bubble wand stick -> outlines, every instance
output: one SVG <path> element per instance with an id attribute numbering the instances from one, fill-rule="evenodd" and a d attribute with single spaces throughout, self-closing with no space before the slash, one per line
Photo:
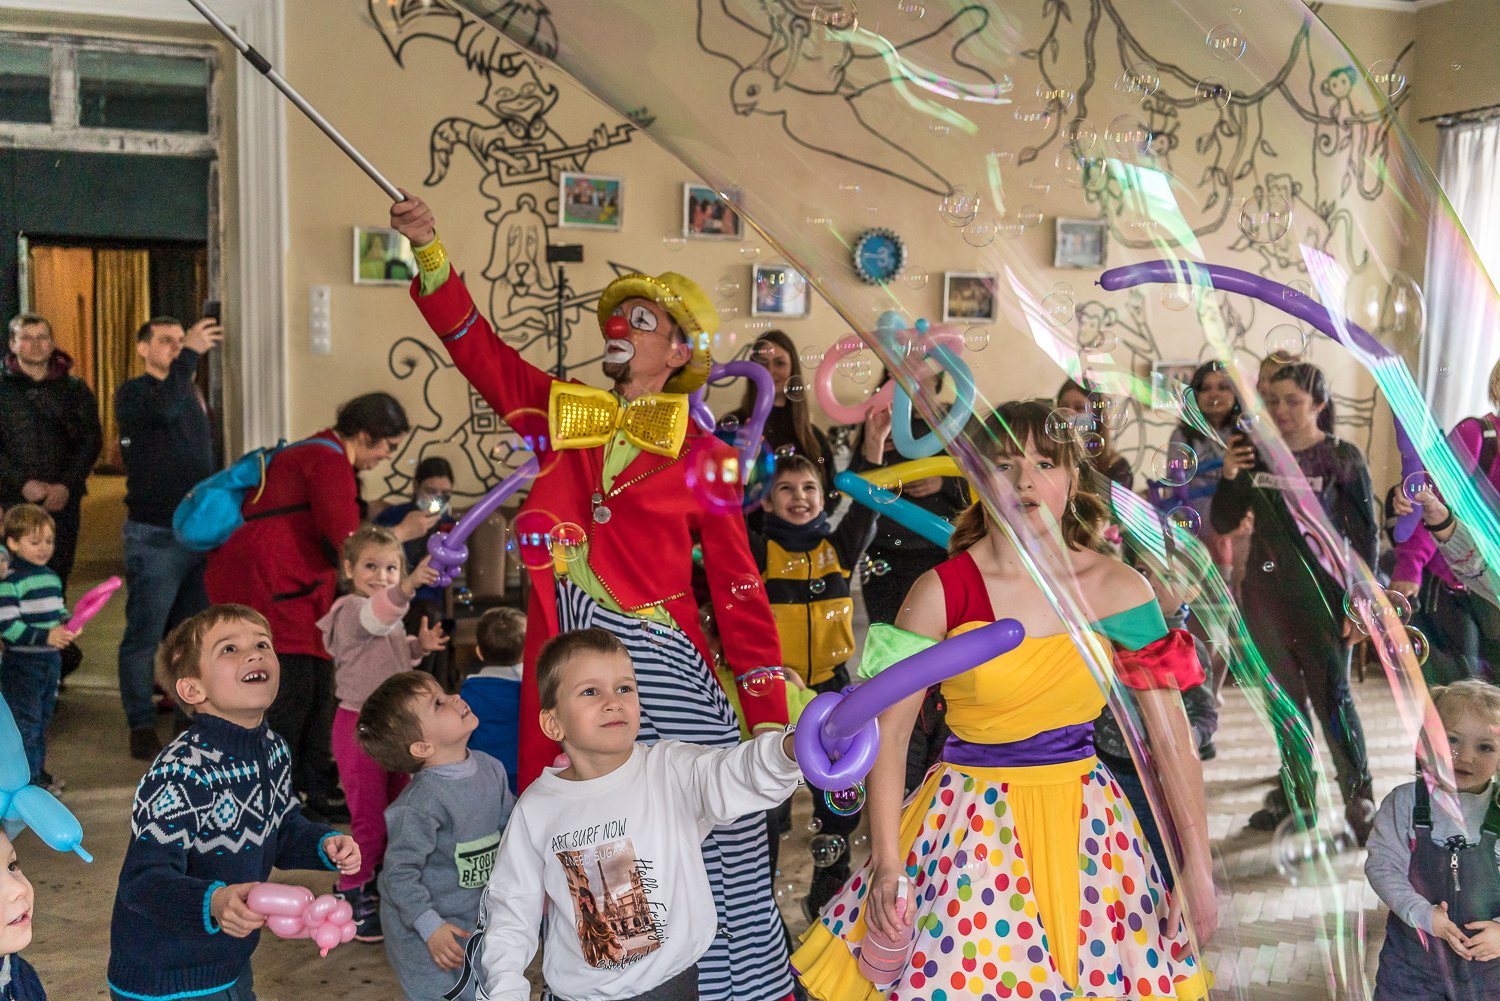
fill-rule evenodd
<path id="1" fill-rule="evenodd" d="M 386 177 L 289 84 L 264 56 L 245 41 L 201 0 L 187 0 L 219 33 L 245 57 L 247 61 L 279 90 L 318 128 L 396 203 L 406 198 Z"/>

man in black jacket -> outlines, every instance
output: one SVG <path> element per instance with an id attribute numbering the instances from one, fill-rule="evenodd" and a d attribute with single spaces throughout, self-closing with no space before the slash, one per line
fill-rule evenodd
<path id="1" fill-rule="evenodd" d="M 74 561 L 80 521 L 80 508 L 87 478 L 103 444 L 96 396 L 82 380 L 69 374 L 74 360 L 55 346 L 49 321 L 35 314 L 20 314 L 9 322 L 9 348 L 0 377 L 0 504 L 7 508 L 23 502 L 38 504 L 51 513 L 56 525 L 56 547 L 49 565 L 66 586 Z"/>
<path id="2" fill-rule="evenodd" d="M 119 680 L 122 702 L 130 732 L 130 754 L 138 760 L 151 761 L 161 749 L 153 700 L 153 666 L 156 649 L 167 629 L 208 606 L 203 577 L 206 555 L 186 549 L 173 536 L 172 521 L 177 504 L 198 482 L 217 471 L 210 418 L 195 381 L 200 357 L 223 340 L 217 319 L 203 318 L 186 331 L 174 317 L 158 317 L 143 324 L 137 334 L 137 350 L 145 362 L 146 373 L 121 385 L 115 405 L 126 472 L 127 519 L 123 529 L 127 584 L 126 629 L 119 650 Z"/>

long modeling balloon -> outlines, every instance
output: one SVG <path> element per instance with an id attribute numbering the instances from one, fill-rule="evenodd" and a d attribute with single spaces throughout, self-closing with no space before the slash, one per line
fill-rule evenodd
<path id="1" fill-rule="evenodd" d="M 106 580 L 92 588 L 81 597 L 74 606 L 74 613 L 66 625 L 67 630 L 76 633 L 102 609 L 116 590 L 122 586 L 122 579 L 118 576 L 111 576 Z"/>
<path id="2" fill-rule="evenodd" d="M 1304 322 L 1348 348 L 1381 359 L 1399 360 L 1396 355 L 1360 326 L 1335 314 L 1311 297 L 1265 277 L 1235 268 L 1189 261 L 1159 260 L 1110 269 L 1102 274 L 1098 284 L 1108 291 L 1115 291 L 1145 283 L 1177 283 L 1212 287 L 1218 290 L 1245 295 L 1266 303 Z M 1393 420 L 1398 449 L 1401 457 L 1403 481 L 1423 469 L 1423 465 L 1402 422 L 1393 409 Z M 1402 543 L 1412 535 L 1420 521 L 1420 508 L 1399 519 L 1392 535 Z"/>
<path id="3" fill-rule="evenodd" d="M 437 532 L 428 539 L 427 548 L 431 558 L 431 566 L 438 574 L 438 585 L 444 587 L 451 583 L 453 577 L 469 556 L 465 543 L 472 531 L 517 490 L 536 476 L 540 468 L 537 456 L 533 453 L 520 467 L 490 490 L 458 520 L 453 529 L 448 532 Z"/>
<path id="4" fill-rule="evenodd" d="M 852 333 L 840 339 L 826 352 L 815 373 L 813 381 L 815 394 L 821 408 L 835 423 L 850 424 L 862 422 L 871 410 L 893 405 L 897 397 L 904 393 L 894 379 L 884 384 L 870 397 L 858 404 L 850 406 L 838 402 L 831 383 L 843 358 L 864 348 L 865 342 Z M 889 310 L 880 315 L 872 336 L 898 358 L 916 349 L 931 357 L 934 347 L 941 346 L 951 350 L 955 358 L 963 346 L 963 332 L 955 325 L 930 326 L 927 320 L 919 319 L 913 328 L 907 328 L 900 314 Z M 968 419 L 972 405 L 972 378 L 970 374 L 969 406 L 955 407 L 960 415 L 956 420 L 959 430 Z"/>
<path id="5" fill-rule="evenodd" d="M 892 438 L 898 452 L 908 459 L 928 458 L 945 450 L 945 439 L 956 437 L 963 429 L 973 412 L 976 390 L 972 372 L 952 348 L 942 344 L 936 344 L 928 351 L 928 357 L 936 359 L 939 365 L 954 378 L 956 399 L 938 425 L 920 438 L 914 438 L 911 431 L 912 400 L 904 390 L 895 393 L 892 416 Z"/>
<path id="6" fill-rule="evenodd" d="M 77 853 L 85 862 L 92 862 L 92 855 L 82 847 L 83 831 L 77 818 L 46 789 L 30 783 L 30 773 L 23 742 L 8 704 L 0 698 L 0 756 L 0 824 L 11 838 L 28 826 L 47 845 L 57 851 Z"/>
<path id="7" fill-rule="evenodd" d="M 938 455 L 904 462 L 864 471 L 858 474 L 875 486 L 886 489 L 929 477 L 965 477 L 964 473 L 958 466 L 956 461 L 950 455 Z"/>
<path id="8" fill-rule="evenodd" d="M 845 470 L 835 476 L 835 486 L 854 500 L 874 510 L 940 547 L 945 547 L 953 529 L 949 523 L 937 515 L 906 499 L 898 497 L 890 491 L 876 486 L 861 475 Z"/>
<path id="9" fill-rule="evenodd" d="M 774 381 L 766 367 L 754 362 L 741 360 L 712 366 L 706 385 L 724 378 L 744 377 L 755 383 L 756 389 L 750 417 L 735 435 L 735 446 L 740 453 L 741 467 L 747 476 L 761 443 L 765 424 L 774 405 Z M 704 431 L 712 431 L 716 424 L 714 415 L 708 407 L 704 398 L 705 389 L 701 387 L 689 395 L 690 414 Z"/>
<path id="10" fill-rule="evenodd" d="M 793 739 L 799 765 L 809 783 L 825 791 L 851 788 L 868 773 L 878 751 L 878 728 L 875 723 L 880 713 L 908 697 L 1015 649 L 1025 637 L 1024 627 L 1016 619 L 1002 619 L 938 643 L 899 662 L 864 683 L 843 692 L 824 692 L 805 707 Z"/>

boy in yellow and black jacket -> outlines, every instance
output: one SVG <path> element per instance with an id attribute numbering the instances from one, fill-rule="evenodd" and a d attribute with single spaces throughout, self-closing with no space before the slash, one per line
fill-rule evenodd
<path id="1" fill-rule="evenodd" d="M 837 691 L 850 683 L 846 663 L 854 655 L 853 608 L 850 585 L 852 573 L 875 532 L 876 514 L 868 506 L 853 504 L 835 529 L 828 528 L 821 477 L 817 468 L 807 457 L 795 454 L 778 459 L 769 492 L 762 505 L 766 512 L 761 533 L 751 533 L 750 540 L 780 637 L 783 667 L 796 673 L 814 692 Z M 822 794 L 814 790 L 814 813 L 822 828 L 811 844 L 814 860 L 813 882 L 803 907 L 810 920 L 850 875 L 848 837 L 858 823 L 858 815 L 841 816 L 829 809 Z M 867 435 L 867 447 L 883 449 L 885 434 Z M 888 431 L 889 418 L 875 422 Z"/>

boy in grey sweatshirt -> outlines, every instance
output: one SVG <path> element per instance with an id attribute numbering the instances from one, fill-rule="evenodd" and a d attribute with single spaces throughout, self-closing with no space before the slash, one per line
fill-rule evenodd
<path id="1" fill-rule="evenodd" d="M 391 676 L 366 699 L 358 720 L 360 746 L 386 769 L 413 774 L 415 778 L 385 812 L 388 839 L 383 870 L 379 880 L 381 919 L 387 956 L 409 1001 L 435 1001 L 453 987 L 463 967 L 466 942 L 476 925 L 481 899 L 492 872 L 503 830 L 514 805 L 504 766 L 493 757 L 467 747 L 478 721 L 460 697 L 445 693 L 432 677 L 416 671 Z M 471 983 L 459 1001 L 472 1001 L 475 989 Z"/>

